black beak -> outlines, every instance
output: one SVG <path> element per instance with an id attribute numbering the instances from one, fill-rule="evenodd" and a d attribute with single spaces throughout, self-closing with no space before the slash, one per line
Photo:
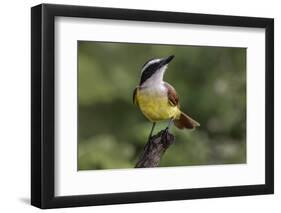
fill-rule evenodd
<path id="1" fill-rule="evenodd" d="M 160 62 L 161 66 L 167 65 L 171 60 L 172 62 L 172 59 L 176 56 L 172 55 L 170 56 L 169 56 L 160 60 L 162 61 Z"/>

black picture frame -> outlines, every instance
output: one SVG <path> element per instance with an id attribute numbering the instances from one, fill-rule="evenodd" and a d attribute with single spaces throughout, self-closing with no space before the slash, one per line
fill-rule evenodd
<path id="1" fill-rule="evenodd" d="M 69 207 L 127 203 L 162 201 L 204 198 L 214 198 L 219 197 L 270 194 L 274 193 L 274 82 L 274 20 L 270 18 L 263 18 L 217 15 L 140 10 L 118 9 L 96 7 L 74 6 L 46 4 L 42 4 L 31 8 L 31 102 L 31 193 L 31 204 L 43 209 L 50 208 Z M 265 163 L 265 184 L 257 185 L 235 186 L 216 187 L 210 188 L 185 189 L 121 193 L 65 196 L 56 197 L 54 194 L 55 184 L 54 157 L 55 110 L 54 106 L 55 102 L 54 67 L 54 21 L 57 16 L 70 17 L 93 18 L 154 22 L 192 24 L 245 27 L 256 28 L 264 28 L 266 33 L 266 38 L 265 59 L 266 63 L 265 68 L 266 76 L 265 80 L 266 88 L 266 108 Z"/>

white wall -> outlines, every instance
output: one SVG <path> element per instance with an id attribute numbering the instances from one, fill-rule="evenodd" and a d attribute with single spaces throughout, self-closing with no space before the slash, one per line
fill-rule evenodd
<path id="1" fill-rule="evenodd" d="M 0 208 L 1 212 L 38 212 L 39 210 L 33 207 L 29 206 L 30 186 L 30 7 L 40 3 L 40 1 L 32 0 L 27 1 L 1 1 L 0 60 L 0 95 L 1 99 L 0 112 L 0 128 L 1 132 L 0 137 L 1 150 L 0 157 L 1 166 L 0 185 Z M 143 0 L 139 1 L 121 0 L 118 1 L 110 0 L 105 1 L 83 0 L 78 1 L 70 0 L 51 1 L 45 0 L 44 3 L 76 4 L 98 6 L 161 10 L 218 14 L 269 17 L 275 18 L 275 74 L 275 151 L 275 165 L 276 171 L 275 180 L 275 195 L 241 197 L 197 200 L 139 204 L 105 206 L 99 207 L 91 207 L 51 210 L 51 212 L 73 212 L 77 211 L 86 212 L 117 212 L 128 213 L 141 211 L 148 212 L 152 210 L 164 212 L 214 212 L 218 213 L 223 212 L 231 213 L 244 212 L 276 212 L 281 205 L 281 170 L 280 166 L 281 158 L 280 144 L 281 136 L 280 130 L 281 126 L 281 98 L 280 94 L 281 88 L 280 60 L 281 50 L 280 40 L 281 36 L 281 8 L 278 0 L 257 1 L 235 0 L 230 1 L 220 0 L 204 1 L 200 0 L 188 1 L 172 0 L 174 1 L 150 1 Z"/>

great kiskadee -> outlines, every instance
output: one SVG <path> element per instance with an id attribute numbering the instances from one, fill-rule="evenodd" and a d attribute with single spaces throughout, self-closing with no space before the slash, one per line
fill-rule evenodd
<path id="1" fill-rule="evenodd" d="M 164 120 L 169 120 L 169 124 L 166 130 L 168 130 L 173 122 L 177 128 L 182 129 L 193 129 L 201 124 L 191 118 L 180 110 L 179 102 L 179 98 L 177 94 L 175 89 L 168 83 L 163 81 L 163 77 L 166 70 L 169 62 L 171 62 L 174 57 L 173 55 L 166 58 L 156 59 L 152 59 L 148 61 L 142 66 L 141 73 L 141 77 L 139 85 L 135 89 L 133 95 L 133 99 L 134 103 L 138 106 L 146 118 L 152 122 L 153 122 L 152 128 L 149 136 L 149 140 L 151 138 L 156 122 Z"/>

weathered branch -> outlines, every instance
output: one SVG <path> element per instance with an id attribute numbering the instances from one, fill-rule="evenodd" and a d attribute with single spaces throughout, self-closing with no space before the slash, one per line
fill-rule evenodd
<path id="1" fill-rule="evenodd" d="M 151 139 L 147 142 L 141 155 L 140 156 L 138 161 L 135 167 L 138 168 L 157 167 L 160 163 L 161 158 L 165 152 L 174 141 L 175 139 L 174 135 L 173 135 L 166 130 L 163 130 L 151 137 Z"/>

